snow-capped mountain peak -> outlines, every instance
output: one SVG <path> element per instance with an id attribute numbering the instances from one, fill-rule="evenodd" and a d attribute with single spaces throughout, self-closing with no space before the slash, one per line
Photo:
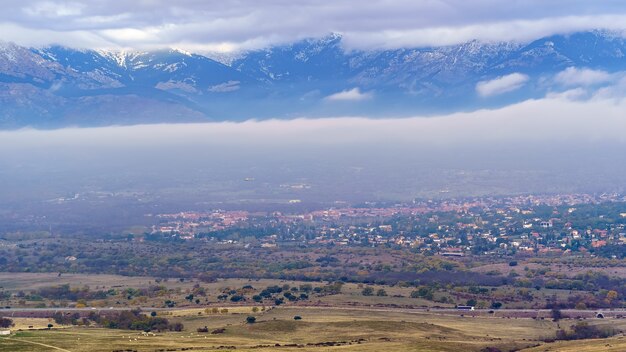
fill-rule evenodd
<path id="1" fill-rule="evenodd" d="M 493 43 L 474 41 L 452 46 L 366 51 L 345 49 L 339 33 L 259 50 L 228 54 L 212 53 L 201 55 L 178 49 L 151 51 L 119 50 L 80 50 L 56 46 L 34 49 L 8 43 L 0 43 L 0 126 L 17 127 L 27 125 L 63 126 L 65 119 L 74 116 L 71 123 L 89 125 L 122 121 L 145 122 L 215 119 L 237 120 L 250 118 L 358 114 L 364 115 L 415 114 L 421 111 L 451 111 L 497 105 L 547 94 L 549 78 L 570 67 L 611 72 L 626 71 L 626 41 L 621 34 L 607 31 L 591 31 L 542 38 L 526 43 L 507 42 Z M 499 94 L 478 94 L 478 83 L 509 77 L 523 77 L 523 82 Z M 367 99 L 326 99 L 340 92 L 368 92 Z"/>

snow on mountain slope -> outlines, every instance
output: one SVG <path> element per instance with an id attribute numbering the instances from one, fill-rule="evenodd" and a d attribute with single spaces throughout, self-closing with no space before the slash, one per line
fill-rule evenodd
<path id="1" fill-rule="evenodd" d="M 518 101 L 547 93 L 546 79 L 570 67 L 587 68 L 613 72 L 626 70 L 626 41 L 621 35 L 604 31 L 592 31 L 543 38 L 527 43 L 483 43 L 474 41 L 454 46 L 373 51 L 350 51 L 343 49 L 341 36 L 335 34 L 255 51 L 211 58 L 181 50 L 135 51 L 105 51 L 83 50 L 54 46 L 43 48 L 26 48 L 10 43 L 0 43 L 0 127 L 18 127 L 26 125 L 65 126 L 69 115 L 82 112 L 86 118 L 72 120 L 75 125 L 100 125 L 122 121 L 126 123 L 180 120 L 171 116 L 187 115 L 194 121 L 206 119 L 235 120 L 254 118 L 359 114 L 378 116 L 415 114 L 424 111 L 450 111 L 476 108 Z M 511 89 L 486 97 L 476 93 L 476 84 L 514 74 L 528 79 Z M 362 92 L 367 99 L 349 100 L 329 100 L 325 98 L 338 92 Z M 140 104 L 151 104 L 161 109 L 150 109 L 150 115 L 141 114 Z M 103 105 L 114 101 L 128 106 L 114 111 Z M 139 117 L 115 116 L 130 111 Z"/>

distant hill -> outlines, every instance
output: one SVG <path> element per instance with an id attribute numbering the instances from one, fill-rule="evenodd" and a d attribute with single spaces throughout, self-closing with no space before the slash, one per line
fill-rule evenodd
<path id="1" fill-rule="evenodd" d="M 570 67 L 589 68 L 613 72 L 626 69 L 626 39 L 608 32 L 593 31 L 544 38 L 528 43 L 482 43 L 474 41 L 454 46 L 376 51 L 346 51 L 341 44 L 342 37 L 335 35 L 244 53 L 227 61 L 218 55 L 210 57 L 173 50 L 146 52 L 115 52 L 80 50 L 56 46 L 44 48 L 28 48 L 9 43 L 0 43 L 0 129 L 25 127 L 54 128 L 66 126 L 97 126 L 119 124 L 206 121 L 238 121 L 253 118 L 281 118 L 352 115 L 377 117 L 440 113 L 496 106 L 542 96 L 552 87 L 545 80 Z M 484 97 L 477 93 L 476 84 L 516 73 L 525 80 L 507 92 Z"/>

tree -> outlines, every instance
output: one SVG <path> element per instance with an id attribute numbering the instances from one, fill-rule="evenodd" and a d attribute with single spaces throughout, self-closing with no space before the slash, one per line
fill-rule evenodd
<path id="1" fill-rule="evenodd" d="M 554 321 L 558 321 L 562 318 L 562 314 L 561 310 L 557 307 L 554 307 L 551 311 L 551 315 Z"/>
<path id="2" fill-rule="evenodd" d="M 387 296 L 387 294 L 385 290 L 381 288 L 382 289 L 379 289 L 376 293 L 377 296 Z"/>
<path id="3" fill-rule="evenodd" d="M 157 316 L 157 312 L 155 311 L 153 311 L 150 313 L 151 317 L 156 317 Z"/>
<path id="4" fill-rule="evenodd" d="M 301 316 L 297 315 L 295 317 L 294 315 L 294 320 L 300 320 L 303 318 Z"/>
<path id="5" fill-rule="evenodd" d="M 246 318 L 246 322 L 249 324 L 254 324 L 256 322 L 256 318 L 253 316 L 249 316 Z"/>
<path id="6" fill-rule="evenodd" d="M 51 329 L 53 326 L 53 324 L 48 324 L 47 327 L 49 329 Z"/>
<path id="7" fill-rule="evenodd" d="M 241 295 L 233 295 L 230 300 L 233 302 L 236 302 L 245 301 L 245 297 Z"/>
<path id="8" fill-rule="evenodd" d="M 362 293 L 363 296 L 372 296 L 374 292 L 374 289 L 372 287 L 368 286 L 363 289 L 361 293 Z"/>
<path id="9" fill-rule="evenodd" d="M 610 304 L 615 300 L 618 298 L 618 294 L 615 290 L 611 290 L 607 292 L 606 297 L 605 299 L 608 304 Z"/>
<path id="10" fill-rule="evenodd" d="M 428 300 L 432 300 L 434 296 L 433 294 L 433 290 L 430 288 L 425 286 L 421 286 L 416 290 L 411 292 L 411 297 L 414 298 L 423 298 Z"/>
<path id="11" fill-rule="evenodd" d="M 0 328 L 8 328 L 14 326 L 14 321 L 8 318 L 0 317 Z"/>
<path id="12" fill-rule="evenodd" d="M 259 308 L 255 306 L 252 308 L 252 312 L 256 313 L 257 312 L 259 311 Z"/>

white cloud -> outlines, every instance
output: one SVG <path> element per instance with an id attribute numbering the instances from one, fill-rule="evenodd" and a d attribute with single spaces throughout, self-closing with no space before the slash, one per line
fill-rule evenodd
<path id="1" fill-rule="evenodd" d="M 68 141 L 93 145 L 111 146 L 111 140 L 124 141 L 124 146 L 148 144 L 157 141 L 161 145 L 192 144 L 196 146 L 215 143 L 237 146 L 258 145 L 270 146 L 274 145 L 289 146 L 297 145 L 344 144 L 378 141 L 382 142 L 406 143 L 428 147 L 452 145 L 462 147 L 482 143 L 507 145 L 512 142 L 542 141 L 550 143 L 557 142 L 610 141 L 626 143 L 626 120 L 623 113 L 626 109 L 626 99 L 605 99 L 601 97 L 583 101 L 572 101 L 562 96 L 536 100 L 531 100 L 497 109 L 458 113 L 440 116 L 395 119 L 341 118 L 274 120 L 196 124 L 173 124 L 94 128 L 69 128 L 55 131 L 39 130 L 0 131 L 0 147 L 31 144 L 41 147 L 57 145 L 67 145 Z"/>
<path id="2" fill-rule="evenodd" d="M 592 93 L 586 89 L 580 87 L 560 92 L 549 92 L 547 95 L 548 98 L 555 99 L 562 99 L 574 101 L 581 100 L 586 100 L 590 98 Z"/>
<path id="3" fill-rule="evenodd" d="M 565 86 L 587 86 L 610 82 L 614 80 L 615 76 L 605 71 L 586 68 L 570 67 L 558 73 L 555 77 L 556 82 Z"/>
<path id="4" fill-rule="evenodd" d="M 622 35 L 626 28 L 626 15 L 603 15 L 601 16 L 573 16 L 503 21 L 495 19 L 481 23 L 475 23 L 460 25 L 446 25 L 418 28 L 386 29 L 378 31 L 352 31 L 342 32 L 345 36 L 345 44 L 348 48 L 365 49 L 393 49 L 407 47 L 454 45 L 474 40 L 485 42 L 500 42 L 505 41 L 526 42 L 543 37 L 558 34 L 566 34 L 581 31 L 595 30 L 599 28 L 614 31 Z"/>
<path id="5" fill-rule="evenodd" d="M 481 96 L 486 97 L 497 95 L 513 91 L 518 89 L 525 85 L 529 78 L 527 75 L 519 73 L 514 73 L 507 75 L 503 76 L 487 81 L 482 81 L 477 83 L 476 88 L 477 93 Z"/>
<path id="6" fill-rule="evenodd" d="M 211 92 L 222 93 L 235 91 L 239 89 L 240 89 L 240 81 L 231 81 L 233 80 L 216 85 L 212 86 L 207 89 Z"/>
<path id="7" fill-rule="evenodd" d="M 92 1 L 3 0 L 3 10 L 0 14 L 0 28 L 12 26 L 24 31 L 1 31 L 4 40 L 27 45 L 37 45 L 54 43 L 93 48 L 132 48 L 176 47 L 199 50 L 234 51 L 259 48 L 272 44 L 284 43 L 308 37 L 318 37 L 333 32 L 343 34 L 347 48 L 372 49 L 456 44 L 475 39 L 486 41 L 526 41 L 549 35 L 601 28 L 619 31 L 626 31 L 626 5 L 623 1 L 551 0 L 504 1 L 500 0 L 432 0 L 426 1 L 404 0 L 371 0 L 354 5 L 354 0 L 340 0 L 322 2 L 315 0 L 224 0 L 219 2 L 194 0 Z"/>
<path id="8" fill-rule="evenodd" d="M 81 15 L 83 9 L 85 5 L 78 3 L 56 3 L 49 1 L 42 1 L 44 2 L 39 2 L 27 7 L 23 8 L 24 13 L 30 16 L 39 17 L 46 17 L 53 18 L 60 17 L 77 16 Z"/>
<path id="9" fill-rule="evenodd" d="M 324 99 L 331 101 L 359 101 L 371 99 L 373 97 L 373 93 L 369 92 L 361 92 L 358 87 L 350 90 L 345 90 L 328 96 Z"/>
<path id="10" fill-rule="evenodd" d="M 594 94 L 593 98 L 602 100 L 605 99 L 611 99 L 621 101 L 626 97 L 626 77 L 622 73 L 621 77 L 615 82 L 609 85 L 603 87 L 597 90 Z"/>

